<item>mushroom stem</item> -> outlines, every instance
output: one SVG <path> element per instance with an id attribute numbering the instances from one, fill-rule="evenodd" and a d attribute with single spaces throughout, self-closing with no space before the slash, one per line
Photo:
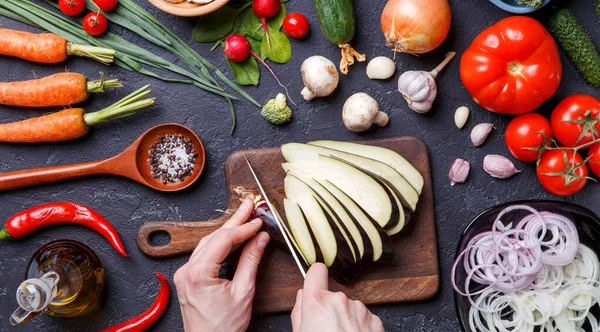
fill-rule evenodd
<path id="1" fill-rule="evenodd" d="M 389 121 L 389 117 L 386 113 L 379 111 L 377 114 L 377 115 L 374 120 L 374 123 L 378 126 L 383 127 L 387 125 Z"/>

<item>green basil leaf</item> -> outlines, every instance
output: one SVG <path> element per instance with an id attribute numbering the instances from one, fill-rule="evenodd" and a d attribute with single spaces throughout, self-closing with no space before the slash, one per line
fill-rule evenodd
<path id="1" fill-rule="evenodd" d="M 274 16 L 268 19 L 267 18 L 267 23 L 271 29 L 279 31 L 281 29 L 282 25 L 287 13 L 286 11 L 286 7 L 282 4 L 278 13 Z"/>
<path id="2" fill-rule="evenodd" d="M 291 44 L 289 40 L 285 34 L 280 31 L 269 28 L 269 34 L 270 46 L 266 39 L 268 38 L 264 38 L 261 43 L 261 53 L 274 62 L 279 63 L 286 63 L 290 60 L 292 53 Z"/>
<path id="3" fill-rule="evenodd" d="M 247 4 L 239 8 L 233 8 L 229 6 L 223 6 L 218 10 L 210 14 L 200 17 L 193 30 L 192 35 L 193 39 L 202 43 L 214 43 L 228 36 L 233 31 L 235 19 L 241 11 L 247 8 L 248 4 Z"/>
<path id="4" fill-rule="evenodd" d="M 234 75 L 235 80 L 241 85 L 258 85 L 260 76 L 260 71 L 257 63 L 255 59 L 251 55 L 247 59 L 242 62 L 234 62 L 226 58 L 228 64 L 232 70 Z"/>

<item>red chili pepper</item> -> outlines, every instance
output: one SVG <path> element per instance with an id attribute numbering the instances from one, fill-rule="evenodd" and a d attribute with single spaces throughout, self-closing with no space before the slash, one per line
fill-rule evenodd
<path id="1" fill-rule="evenodd" d="M 0 229 L 0 240 L 9 238 L 16 239 L 21 239 L 35 231 L 50 225 L 65 223 L 73 223 L 87 227 L 95 231 L 107 239 L 117 252 L 124 256 L 128 256 L 117 232 L 110 222 L 97 212 L 85 206 L 76 203 L 68 202 L 55 202 L 37 206 L 21 212 L 17 213 L 6 222 L 4 228 Z"/>
<path id="2" fill-rule="evenodd" d="M 142 332 L 146 330 L 156 322 L 162 315 L 165 311 L 170 298 L 170 289 L 169 284 L 165 276 L 156 271 L 156 275 L 160 281 L 161 286 L 158 294 L 154 302 L 150 308 L 138 316 L 120 324 L 101 331 L 102 332 Z"/>

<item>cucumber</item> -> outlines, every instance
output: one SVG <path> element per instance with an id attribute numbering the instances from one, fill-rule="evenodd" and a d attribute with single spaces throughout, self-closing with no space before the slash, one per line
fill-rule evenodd
<path id="1" fill-rule="evenodd" d="M 340 46 L 349 42 L 354 38 L 355 32 L 355 17 L 352 0 L 312 0 L 317 13 L 321 29 L 326 38 L 332 43 Z"/>
<path id="2" fill-rule="evenodd" d="M 312 0 L 316 10 L 322 32 L 329 41 L 341 48 L 341 55 L 340 70 L 343 74 L 347 74 L 349 66 L 353 64 L 355 59 L 360 62 L 365 61 L 367 56 L 356 51 L 348 44 L 354 37 L 356 29 L 355 17 L 352 0 Z"/>
<path id="3" fill-rule="evenodd" d="M 568 55 L 587 82 L 596 87 L 600 87 L 600 56 L 596 50 L 590 37 L 579 20 L 571 13 L 565 9 L 561 9 L 554 14 L 550 19 L 549 24 L 549 29 L 551 33 Z"/>
<path id="4" fill-rule="evenodd" d="M 600 0 L 597 0 L 596 3 L 596 11 L 600 19 Z"/>

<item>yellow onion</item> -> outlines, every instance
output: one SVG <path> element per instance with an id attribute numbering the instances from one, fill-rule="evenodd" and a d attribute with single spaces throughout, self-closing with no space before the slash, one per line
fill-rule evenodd
<path id="1" fill-rule="evenodd" d="M 447 0 L 389 0 L 384 9 L 381 16 L 381 27 L 386 39 L 387 45 L 397 52 L 416 54 L 422 54 L 430 51 L 438 47 L 446 38 L 450 28 L 451 20 L 451 13 L 449 4 Z"/>

